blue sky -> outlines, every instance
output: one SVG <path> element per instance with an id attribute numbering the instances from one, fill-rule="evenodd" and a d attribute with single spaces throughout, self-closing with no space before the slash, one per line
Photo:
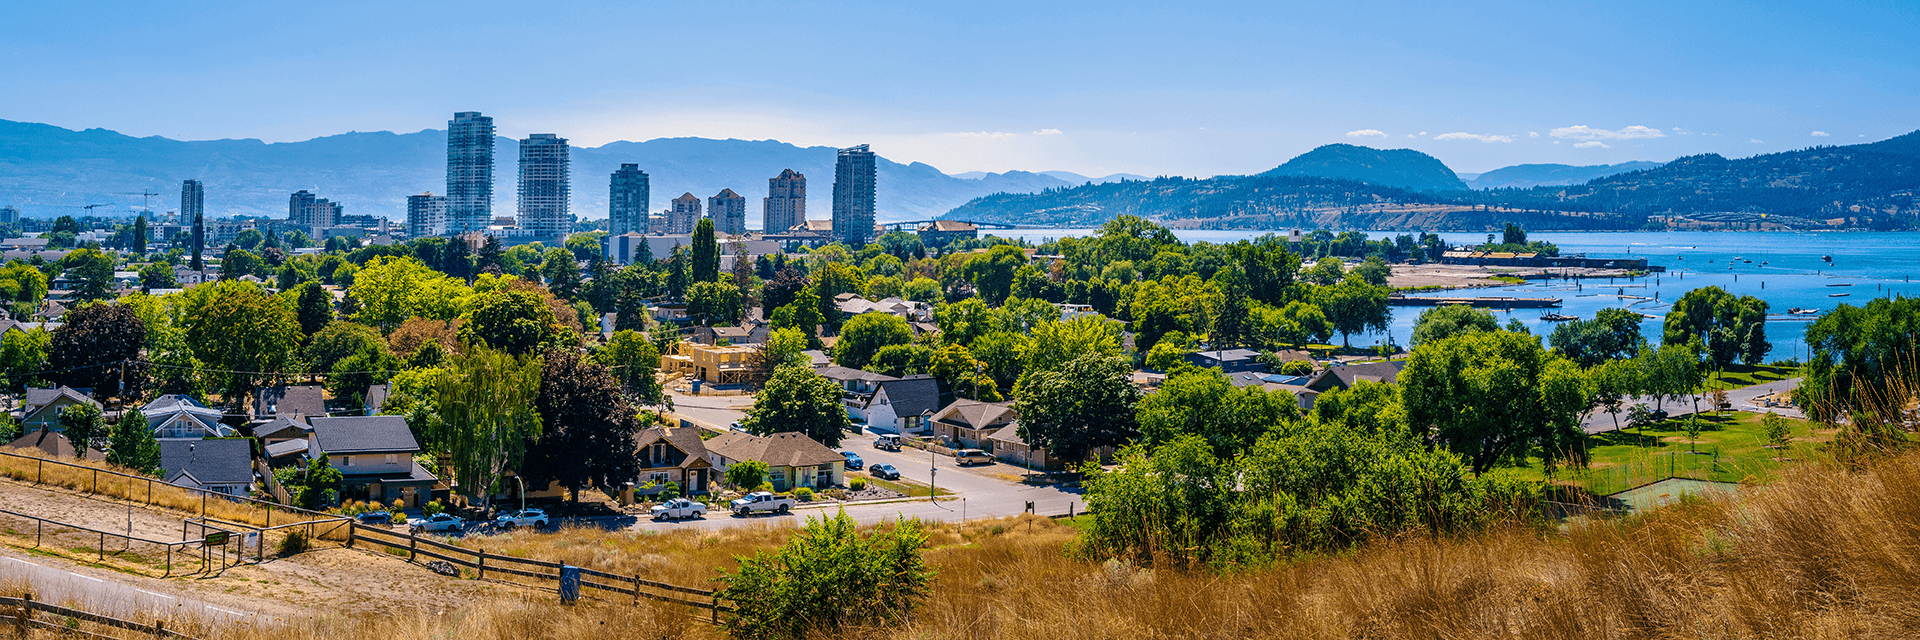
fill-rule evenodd
<path id="1" fill-rule="evenodd" d="M 1066 170 L 1089 174 L 1204 175 L 1259 172 L 1321 144 L 1342 142 L 1427 151 L 1464 173 L 1529 162 L 1597 164 L 1715 152 L 1732 156 L 1881 139 L 1920 128 L 1920 3 L 1470 2 L 1167 3 L 1065 2 L 491 3 L 457 3 L 5 3 L 0 12 L 0 118 L 186 139 L 239 138 L 290 141 L 349 131 L 439 129 L 454 110 L 479 110 L 494 116 L 504 136 L 553 131 L 582 145 L 677 136 L 782 140 L 804 145 L 870 144 L 889 159 L 927 162 L 945 171 Z"/>

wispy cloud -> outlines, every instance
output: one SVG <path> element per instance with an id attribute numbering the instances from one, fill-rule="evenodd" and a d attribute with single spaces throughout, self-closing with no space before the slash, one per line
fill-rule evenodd
<path id="1" fill-rule="evenodd" d="M 1822 131 L 1812 131 L 1810 135 L 1813 137 L 1830 137 L 1829 133 Z"/>
<path id="2" fill-rule="evenodd" d="M 1374 129 L 1363 129 L 1361 130 L 1350 131 L 1345 134 L 1348 137 L 1358 138 L 1369 137 L 1388 137 L 1387 133 Z"/>
<path id="3" fill-rule="evenodd" d="M 1539 138 L 1540 134 L 1537 132 L 1533 132 L 1529 131 L 1527 136 L 1530 138 Z"/>
<path id="4" fill-rule="evenodd" d="M 1435 140 L 1476 140 L 1481 142 L 1490 143 L 1498 142 L 1503 143 L 1509 143 L 1515 141 L 1511 136 L 1492 134 L 1476 134 L 1464 132 L 1453 132 L 1439 135 L 1434 137 Z"/>
<path id="5" fill-rule="evenodd" d="M 1059 135 L 1063 135 L 1063 132 L 1059 129 L 1044 129 L 1033 132 L 1033 135 L 1040 136 Z"/>
<path id="6" fill-rule="evenodd" d="M 1679 127 L 1675 127 L 1670 130 L 1679 135 L 1691 135 L 1692 132 Z"/>
<path id="7" fill-rule="evenodd" d="M 1750 139 L 1749 143 L 1753 143 L 1758 144 L 1764 143 L 1765 142 L 1759 139 Z"/>
<path id="8" fill-rule="evenodd" d="M 1570 126 L 1552 129 L 1550 133 L 1553 137 L 1577 140 L 1616 140 L 1658 138 L 1665 137 L 1665 133 L 1657 129 L 1636 125 L 1617 130 L 1595 128 L 1585 125 Z"/>
<path id="9" fill-rule="evenodd" d="M 1611 146 L 1599 141 L 1595 140 L 1576 143 L 1573 147 L 1577 148 L 1609 148 Z"/>

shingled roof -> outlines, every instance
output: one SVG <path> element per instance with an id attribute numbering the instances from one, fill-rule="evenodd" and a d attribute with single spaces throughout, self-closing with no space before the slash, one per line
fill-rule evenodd
<path id="1" fill-rule="evenodd" d="M 309 422 L 313 429 L 312 439 L 320 452 L 330 455 L 369 453 L 413 453 L 419 451 L 419 446 L 402 416 L 381 416 L 333 417 L 312 418 Z"/>
<path id="2" fill-rule="evenodd" d="M 706 449 L 727 459 L 740 461 L 749 460 L 762 461 L 773 467 L 798 467 L 815 466 L 845 461 L 844 456 L 799 432 L 778 433 L 767 436 L 757 436 L 743 432 L 730 432 L 705 442 Z"/>

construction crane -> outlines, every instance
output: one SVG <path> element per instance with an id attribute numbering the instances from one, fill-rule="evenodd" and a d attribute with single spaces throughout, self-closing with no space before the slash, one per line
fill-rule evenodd
<path id="1" fill-rule="evenodd" d="M 137 195 L 143 197 L 143 203 L 142 208 L 146 216 L 151 216 L 151 210 L 148 199 L 148 197 L 162 195 L 158 193 L 148 192 L 142 192 L 136 193 L 124 192 L 115 195 Z"/>

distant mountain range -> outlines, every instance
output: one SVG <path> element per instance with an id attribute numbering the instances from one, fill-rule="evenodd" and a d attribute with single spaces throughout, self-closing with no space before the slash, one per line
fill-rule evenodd
<path id="1" fill-rule="evenodd" d="M 981 180 L 997 176 L 1011 176 L 1015 174 L 1023 174 L 1045 176 L 1056 178 L 1066 186 L 1071 186 L 1089 183 L 1102 184 L 1124 180 L 1150 180 L 1151 178 L 1135 174 L 1118 173 L 1096 178 L 1065 171 L 1044 171 L 1028 174 L 1028 172 L 1016 171 L 1000 174 L 978 171 L 948 174 L 957 178 L 972 180 Z"/>
<path id="2" fill-rule="evenodd" d="M 1209 179 L 1162 178 L 1153 181 L 1086 185 L 1034 194 L 995 194 L 971 201 L 943 218 L 1026 224 L 1096 225 L 1119 214 L 1142 215 L 1177 226 L 1201 228 L 1484 229 L 1509 219 L 1539 229 L 1636 229 L 1655 216 L 1674 216 L 1716 224 L 1783 223 L 1798 227 L 1911 228 L 1920 212 L 1920 131 L 1876 143 L 1838 147 L 1823 147 L 1737 159 L 1711 154 L 1681 158 L 1669 163 L 1630 163 L 1598 166 L 1522 165 L 1475 175 L 1474 183 L 1498 190 L 1474 190 L 1438 160 L 1414 150 L 1380 150 L 1343 144 L 1323 146 L 1257 176 L 1221 176 Z"/>
<path id="3" fill-rule="evenodd" d="M 160 137 L 135 138 L 104 129 L 74 131 L 48 125 L 0 120 L 0 205 L 12 204 L 33 218 L 86 213 L 80 205 L 106 203 L 99 215 L 125 215 L 140 204 L 139 191 L 155 192 L 151 206 L 157 213 L 177 209 L 181 180 L 198 179 L 204 183 L 209 214 L 286 216 L 288 196 L 301 188 L 343 204 L 347 214 L 374 214 L 404 220 L 406 195 L 445 191 L 445 131 L 431 129 L 413 133 L 355 132 L 290 143 L 267 143 L 257 140 L 178 141 Z M 663 210 L 677 196 L 689 192 L 703 199 L 729 187 L 755 201 L 749 205 L 748 226 L 758 227 L 766 181 L 789 167 L 809 177 L 809 216 L 820 220 L 830 215 L 835 148 L 801 147 L 777 141 L 666 138 L 572 148 L 573 210 L 581 218 L 606 218 L 609 175 L 622 163 L 636 163 L 651 176 L 651 211 Z M 878 162 L 878 218 L 884 221 L 928 219 L 979 196 L 1002 192 L 1026 193 L 1081 184 L 1091 179 L 1070 173 L 1071 181 L 1051 175 L 1018 171 L 968 178 L 949 176 L 924 163 L 901 164 L 882 158 Z M 511 215 L 516 211 L 517 141 L 502 137 L 495 142 L 495 214 Z"/>

